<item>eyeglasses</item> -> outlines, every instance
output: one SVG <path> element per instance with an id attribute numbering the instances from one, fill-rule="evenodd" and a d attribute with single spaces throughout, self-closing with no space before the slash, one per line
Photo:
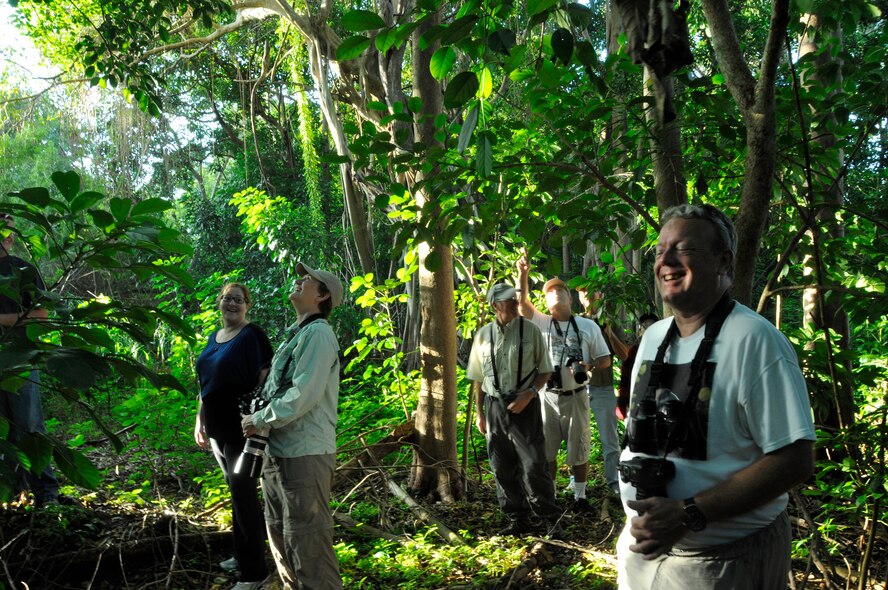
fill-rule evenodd
<path id="1" fill-rule="evenodd" d="M 240 305 L 245 303 L 245 298 L 238 296 L 232 296 L 226 295 L 221 297 L 221 301 L 225 303 L 234 303 Z"/>
<path id="2" fill-rule="evenodd" d="M 712 249 L 708 248 L 700 248 L 681 246 L 677 246 L 672 249 L 676 255 L 683 258 L 687 258 L 698 252 L 712 253 Z M 667 248 L 661 248 L 659 247 L 654 250 L 655 259 L 659 260 L 670 250 Z"/>

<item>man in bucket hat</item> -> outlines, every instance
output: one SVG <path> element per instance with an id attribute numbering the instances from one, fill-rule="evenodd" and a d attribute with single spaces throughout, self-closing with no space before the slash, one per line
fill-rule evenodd
<path id="1" fill-rule="evenodd" d="M 529 531 L 531 511 L 543 519 L 551 537 L 561 534 L 558 525 L 559 512 L 554 499 L 554 484 L 547 471 L 539 394 L 552 370 L 541 333 L 532 323 L 519 317 L 515 287 L 500 282 L 490 288 L 487 297 L 495 315 L 495 320 L 479 329 L 475 336 L 466 374 L 473 383 L 477 406 L 476 426 L 486 436 L 490 463 L 496 482 L 498 502 L 510 521 L 501 534 L 519 535 Z"/>

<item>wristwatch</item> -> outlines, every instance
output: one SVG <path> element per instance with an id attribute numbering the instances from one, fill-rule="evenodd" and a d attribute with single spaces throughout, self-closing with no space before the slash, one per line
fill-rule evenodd
<path id="1" fill-rule="evenodd" d="M 693 532 L 699 532 L 705 529 L 707 524 L 707 520 L 705 516 L 700 510 L 696 504 L 693 497 L 683 500 L 684 513 L 685 513 L 684 521 L 683 525 Z"/>
<path id="2" fill-rule="evenodd" d="M 538 389 L 535 385 L 531 385 L 529 388 L 534 394 L 536 397 L 539 393 L 539 391 Z"/>

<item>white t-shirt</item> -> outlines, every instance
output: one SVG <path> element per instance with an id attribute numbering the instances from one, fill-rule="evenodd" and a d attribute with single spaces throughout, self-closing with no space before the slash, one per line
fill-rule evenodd
<path id="1" fill-rule="evenodd" d="M 589 363 L 593 360 L 602 356 L 608 356 L 610 352 L 598 326 L 593 320 L 579 316 L 572 316 L 576 324 L 576 330 L 570 321 L 556 321 L 549 315 L 543 314 L 537 310 L 531 319 L 540 330 L 545 340 L 553 367 L 560 366 L 562 382 L 562 389 L 567 390 L 575 389 L 581 386 L 573 379 L 572 368 L 567 367 L 568 358 L 581 359 L 584 363 Z"/>
<path id="2" fill-rule="evenodd" d="M 683 448 L 670 452 L 669 459 L 675 464 L 676 477 L 666 485 L 668 498 L 685 499 L 710 488 L 769 453 L 801 440 L 816 440 L 807 388 L 794 350 L 786 338 L 763 317 L 738 303 L 727 318 L 710 353 L 695 415 L 689 420 L 688 438 Z M 747 536 L 771 523 L 786 507 L 788 494 L 782 494 L 768 503 L 742 515 L 708 524 L 702 532 L 686 534 L 676 546 L 689 549 L 725 543 Z M 667 350 L 657 400 L 660 410 L 667 399 L 685 399 L 690 366 L 705 333 L 705 326 L 686 338 L 675 338 Z M 651 363 L 673 319 L 669 318 L 652 325 L 644 334 L 633 373 L 629 420 L 634 420 L 639 399 L 645 395 Z M 628 519 L 637 514 L 625 505 L 625 501 L 635 499 L 636 489 L 620 479 L 621 493 Z M 621 462 L 639 455 L 627 447 L 622 450 Z"/>

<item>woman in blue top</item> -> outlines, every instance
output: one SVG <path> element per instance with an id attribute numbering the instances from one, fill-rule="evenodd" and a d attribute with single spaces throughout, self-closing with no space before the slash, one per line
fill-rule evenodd
<path id="1" fill-rule="evenodd" d="M 246 475 L 234 474 L 234 467 L 244 447 L 245 439 L 242 433 L 239 401 L 242 395 L 252 390 L 266 378 L 273 352 L 269 339 L 261 328 L 249 322 L 246 317 L 251 304 L 249 289 L 238 283 L 227 283 L 215 301 L 221 314 L 223 327 L 210 335 L 207 344 L 197 360 L 197 370 L 201 389 L 194 436 L 200 448 L 211 448 L 224 474 L 229 487 L 232 504 L 235 556 L 219 564 L 228 571 L 241 570 L 240 582 L 235 588 L 257 588 L 268 576 L 265 560 L 266 528 L 257 490 L 257 480 Z"/>

